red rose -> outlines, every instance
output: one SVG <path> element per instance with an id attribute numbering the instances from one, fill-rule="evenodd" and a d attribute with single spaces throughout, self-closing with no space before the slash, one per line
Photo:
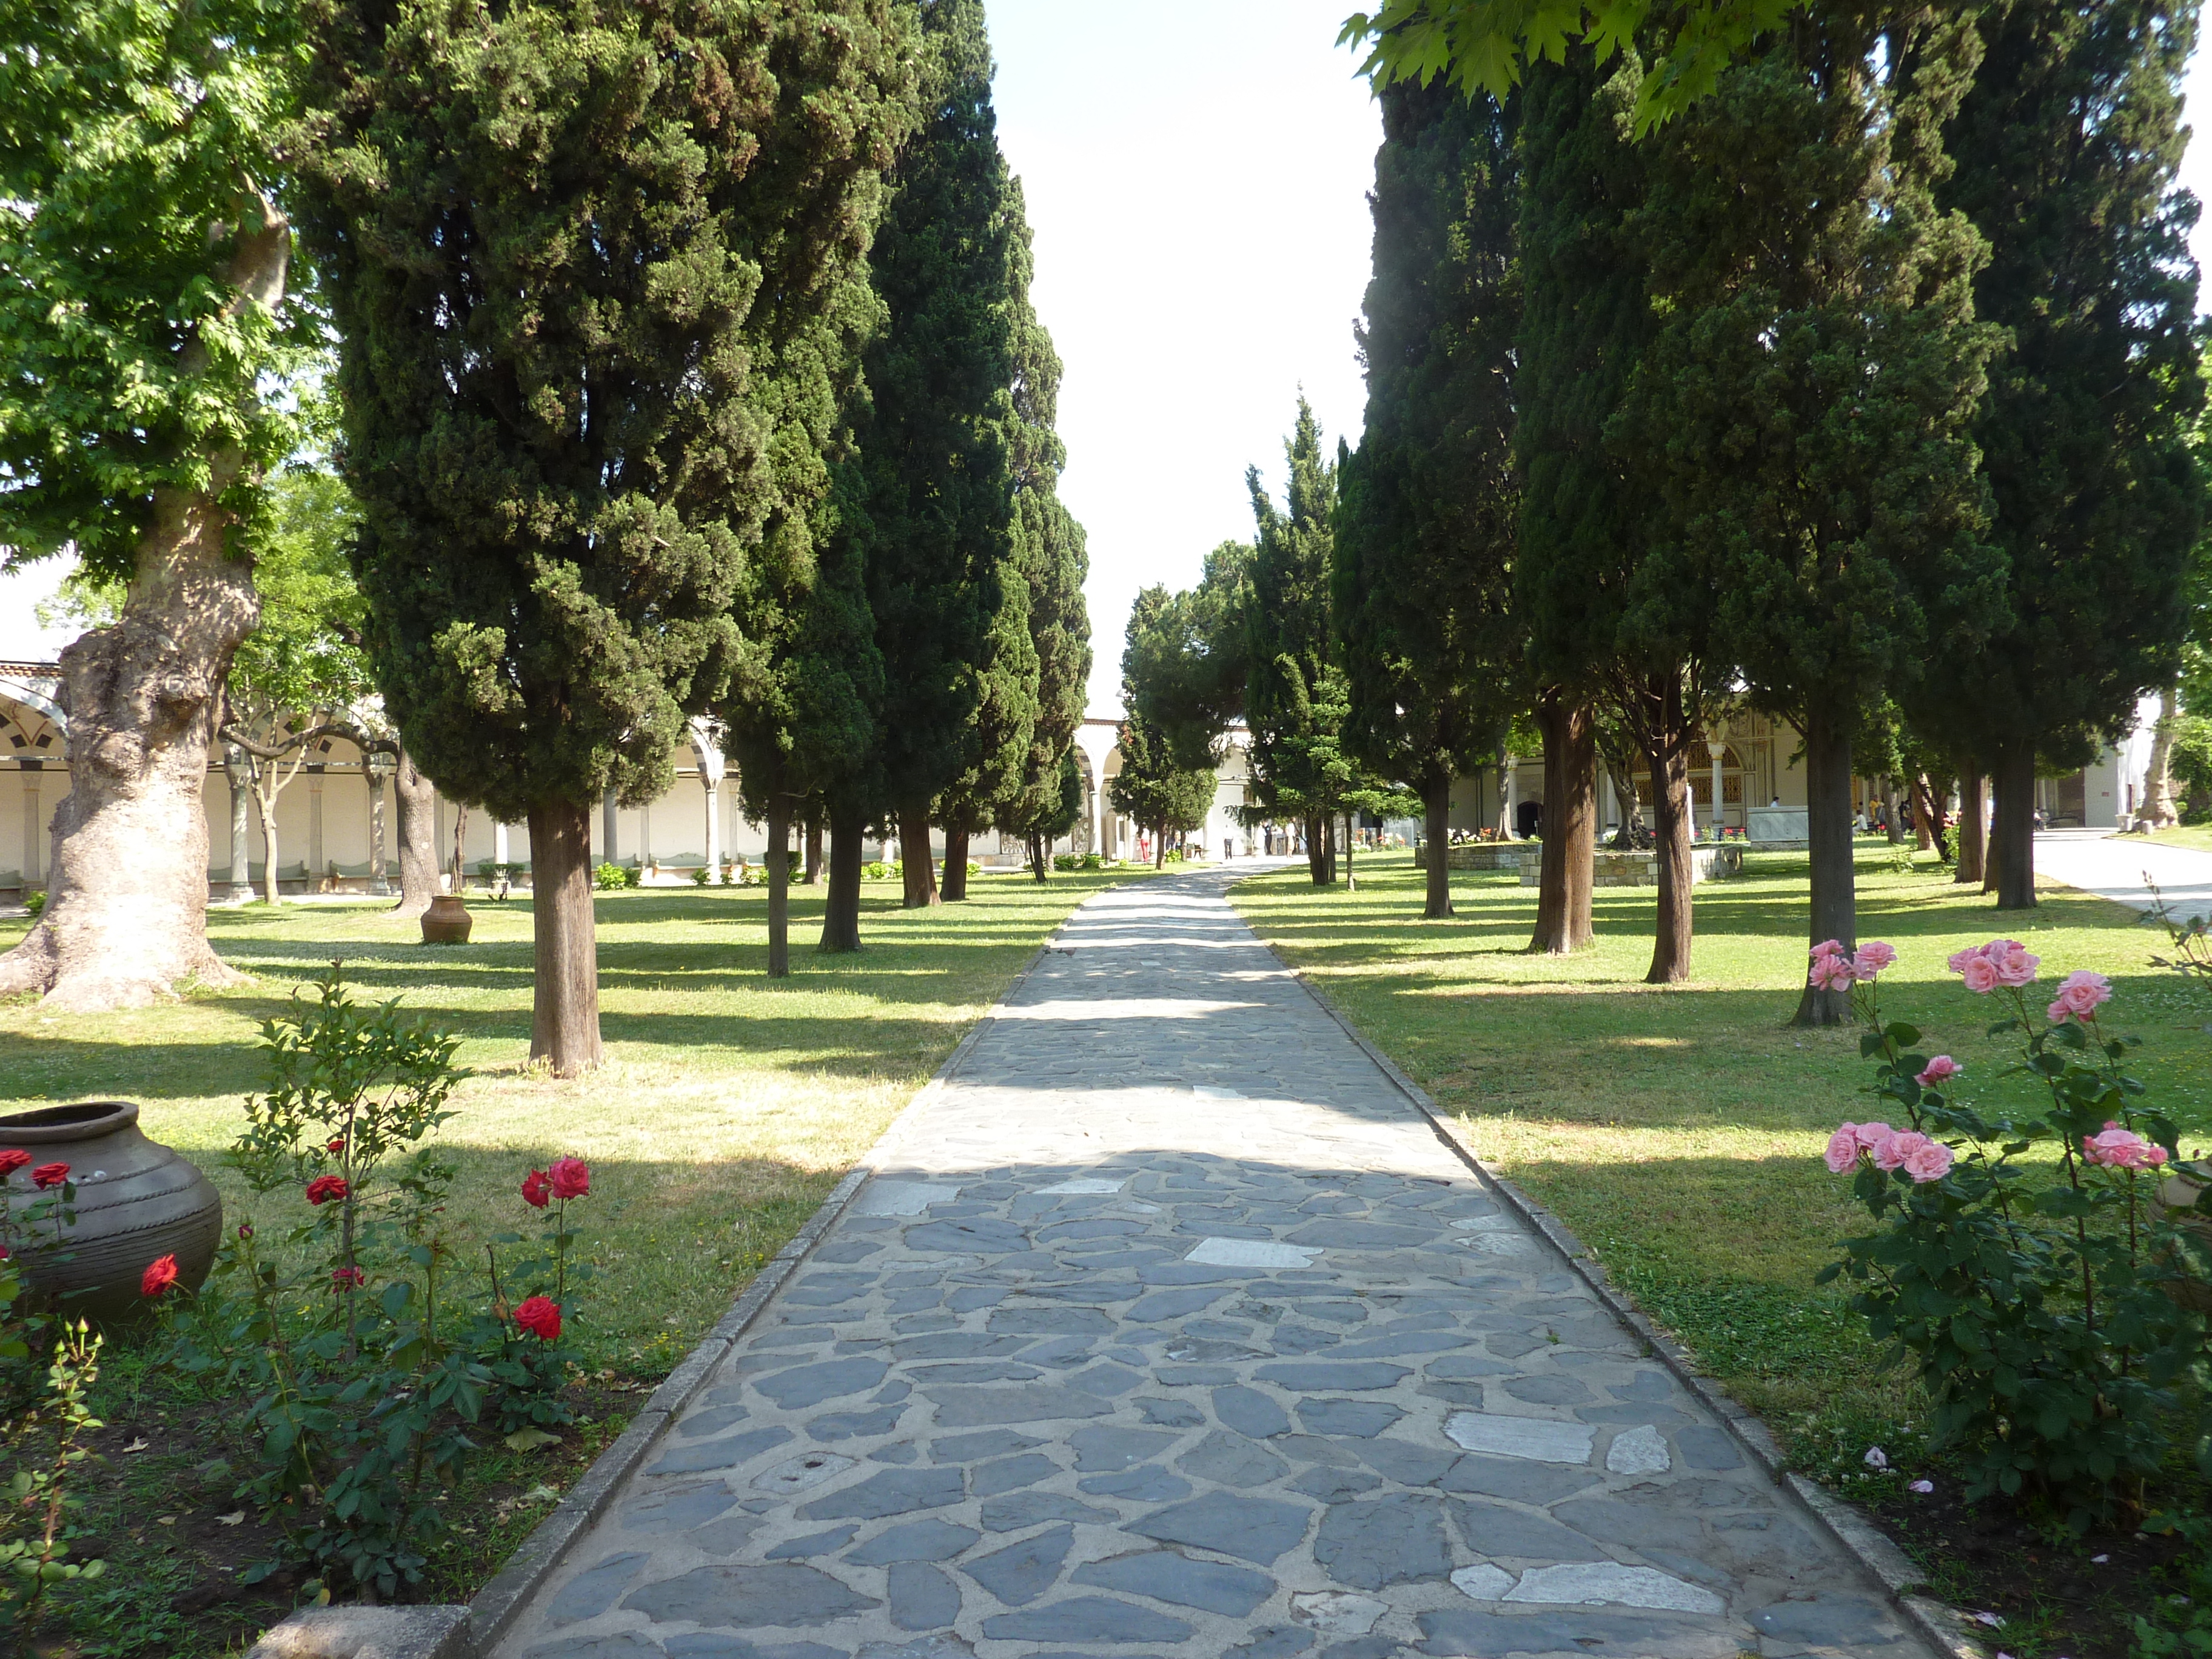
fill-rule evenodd
<path id="1" fill-rule="evenodd" d="M 341 1154 L 345 1151 L 346 1142 L 343 1136 L 332 1139 L 327 1143 L 326 1151 L 332 1155 Z"/>
<path id="2" fill-rule="evenodd" d="M 70 1165 L 63 1162 L 56 1162 L 40 1166 L 32 1171 L 32 1178 L 35 1186 L 41 1189 L 47 1189 L 62 1185 L 68 1179 Z"/>
<path id="3" fill-rule="evenodd" d="M 23 1150 L 14 1148 L 0 1149 L 0 1178 L 31 1164 L 33 1156 Z"/>
<path id="4" fill-rule="evenodd" d="M 541 1209 L 546 1207 L 550 1195 L 550 1182 L 546 1171 L 533 1170 L 526 1176 L 521 1186 L 521 1194 L 527 1204 Z"/>
<path id="5" fill-rule="evenodd" d="M 12 1258 L 12 1251 L 4 1245 L 0 1245 L 0 1261 L 4 1261 Z"/>
<path id="6" fill-rule="evenodd" d="M 158 1297 L 178 1279 L 179 1272 L 174 1255 L 165 1255 L 149 1264 L 142 1276 L 141 1294 L 149 1298 Z"/>
<path id="7" fill-rule="evenodd" d="M 562 1328 L 562 1313 L 557 1304 L 543 1296 L 534 1296 L 520 1304 L 513 1312 L 517 1324 L 546 1342 L 559 1339 Z"/>
<path id="8" fill-rule="evenodd" d="M 563 1200 L 588 1195 L 590 1176 L 588 1167 L 580 1160 L 569 1156 L 555 1160 L 549 1167 L 548 1172 L 554 1196 Z"/>
<path id="9" fill-rule="evenodd" d="M 311 1205 L 319 1206 L 331 1200 L 343 1200 L 349 1194 L 349 1183 L 342 1176 L 325 1175 L 315 1178 L 310 1182 L 306 1190 L 307 1197 Z"/>
<path id="10" fill-rule="evenodd" d="M 356 1267 L 342 1267 L 333 1271 L 331 1277 L 334 1286 L 342 1291 L 349 1291 L 360 1285 L 364 1281 L 364 1275 L 362 1270 Z"/>
<path id="11" fill-rule="evenodd" d="M 241 1223 L 237 1230 L 237 1236 L 241 1241 L 251 1239 L 254 1235 L 254 1230 L 252 1223 Z"/>

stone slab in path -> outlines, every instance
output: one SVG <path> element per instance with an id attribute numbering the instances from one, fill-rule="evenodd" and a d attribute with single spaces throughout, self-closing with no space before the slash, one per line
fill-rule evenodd
<path id="1" fill-rule="evenodd" d="M 1861 1655 L 1929 1659 L 1881 1595 L 1537 1236 L 1491 1193 L 1226 905 L 1219 872 L 1141 881 L 1087 902 L 981 1030 L 954 1075 L 902 1114 L 875 1157 L 877 1173 L 507 1632 L 496 1659 L 999 1659 L 1087 1653 L 1141 1659 L 1509 1659 L 1518 1654 L 1675 1659 Z"/>

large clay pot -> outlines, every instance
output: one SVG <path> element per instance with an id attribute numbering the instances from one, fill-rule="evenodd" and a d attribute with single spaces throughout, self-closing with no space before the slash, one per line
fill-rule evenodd
<path id="1" fill-rule="evenodd" d="M 459 895 L 441 893 L 431 897 L 429 907 L 421 918 L 422 938 L 425 944 L 466 944 L 472 930 L 472 918 Z"/>
<path id="2" fill-rule="evenodd" d="M 174 1255 L 182 1284 L 197 1289 L 210 1271 L 222 1229 L 222 1202 L 216 1188 L 201 1170 L 167 1147 L 148 1139 L 137 1127 L 140 1109 L 135 1103 L 84 1102 L 0 1117 L 0 1148 L 19 1148 L 33 1155 L 33 1167 L 55 1162 L 67 1163 L 76 1189 L 74 1224 L 64 1232 L 64 1246 L 27 1249 L 23 1259 L 26 1278 L 34 1290 L 60 1292 L 81 1291 L 59 1304 L 64 1316 L 112 1321 L 143 1310 L 139 1283 L 146 1266 L 164 1255 Z M 9 1207 L 19 1214 L 35 1196 L 27 1168 L 7 1178 Z"/>

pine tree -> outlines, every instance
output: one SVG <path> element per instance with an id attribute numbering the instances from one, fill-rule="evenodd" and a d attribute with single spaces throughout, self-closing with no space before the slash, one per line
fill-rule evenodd
<path id="1" fill-rule="evenodd" d="M 981 0 L 924 0 L 924 125 L 900 158 L 872 266 L 888 320 L 866 359 L 872 407 L 859 434 L 866 495 L 867 590 L 887 682 L 877 728 L 884 814 L 898 827 L 908 906 L 938 902 L 927 833 L 933 805 L 968 829 L 1019 778 L 1035 716 L 1036 668 L 1016 528 L 1018 327 L 1026 273 L 1021 208 L 997 144 L 990 89 L 992 67 Z"/>
<path id="2" fill-rule="evenodd" d="M 1915 718 L 1978 760 L 1996 784 L 1990 848 L 2000 908 L 2034 905 L 2033 813 L 2037 763 L 2079 766 L 2131 725 L 2138 696 L 2170 683 L 2188 627 L 2185 578 L 2202 520 L 2201 480 L 2188 452 L 2189 428 L 2203 400 L 2195 325 L 2197 270 L 2185 241 L 2197 204 L 2174 184 L 2185 141 L 2180 88 L 2197 31 L 2194 0 L 2100 0 L 2089 6 L 2010 0 L 1977 13 L 1984 61 L 1944 137 L 1955 169 L 1937 199 L 1969 216 L 1990 243 L 1990 258 L 1973 284 L 1977 314 L 2010 331 L 2013 349 L 1996 359 L 1973 428 L 1995 504 L 1989 535 L 2004 556 L 2008 624 L 1980 649 L 1935 653 Z"/>
<path id="3" fill-rule="evenodd" d="M 1703 576 L 1694 586 L 1715 596 L 1710 624 L 1759 704 L 1790 719 L 1804 735 L 1811 848 L 1811 939 L 1855 938 L 1850 816 L 1851 733 L 1865 709 L 1911 677 L 1926 652 L 1957 647 L 1990 623 L 1994 558 L 1978 539 L 1985 504 L 1969 430 L 1994 332 L 1974 323 L 1970 283 L 1979 251 L 1972 225 L 1930 199 L 1945 167 L 1938 135 L 1971 75 L 1976 45 L 1972 22 L 1954 13 L 1925 13 L 1893 28 L 1880 15 L 1829 10 L 1796 19 L 1762 57 L 1731 69 L 1659 146 L 1646 203 L 1632 221 L 1650 254 L 1651 290 L 1664 315 L 1640 366 L 1620 429 L 1664 514 L 1652 533 L 1664 560 Z M 1806 989 L 1797 1018 L 1827 1024 L 1848 1017 L 1843 994 Z"/>
<path id="4" fill-rule="evenodd" d="M 1512 453 L 1514 343 L 1521 310 L 1512 241 L 1517 196 L 1512 122 L 1491 98 L 1402 86 L 1382 94 L 1384 138 L 1376 161 L 1374 266 L 1359 338 L 1369 385 L 1364 435 L 1344 467 L 1333 552 L 1334 606 L 1351 700 L 1346 739 L 1366 766 L 1416 786 L 1423 801 L 1430 852 L 1425 916 L 1452 915 L 1446 847 L 1451 781 L 1492 752 L 1512 712 L 1521 647 L 1510 604 L 1520 486 Z"/>
<path id="5" fill-rule="evenodd" d="M 645 800 L 665 789 L 688 717 L 710 705 L 746 663 L 732 612 L 748 550 L 811 514 L 824 478 L 807 462 L 830 407 L 820 362 L 845 351 L 882 172 L 912 113 L 908 27 L 890 0 L 778 0 L 751 13 L 666 10 L 605 0 L 399 10 L 347 0 L 320 14 L 316 53 L 327 111 L 307 166 L 319 198 L 313 225 L 340 332 L 346 471 L 366 514 L 356 559 L 372 620 L 368 645 L 386 702 L 419 763 L 454 799 L 530 824 L 538 969 L 532 1053 L 570 1074 L 599 1060 L 589 811 L 608 793 Z"/>
<path id="6" fill-rule="evenodd" d="M 1250 543 L 1226 541 L 1206 556 L 1201 581 L 1193 589 L 1170 593 L 1161 585 L 1141 590 L 1133 604 L 1121 666 L 1127 704 L 1162 735 L 1179 765 L 1188 769 L 1218 764 L 1218 745 L 1233 722 L 1243 718 L 1249 669 L 1245 613 L 1254 547 Z"/>

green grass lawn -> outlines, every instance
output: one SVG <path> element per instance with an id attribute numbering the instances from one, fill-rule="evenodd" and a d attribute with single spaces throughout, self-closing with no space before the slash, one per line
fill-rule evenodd
<path id="1" fill-rule="evenodd" d="M 460 1169 L 446 1213 L 460 1261 L 479 1261 L 484 1235 L 544 1224 L 517 1196 L 526 1170 L 568 1152 L 592 1165 L 592 1194 L 569 1212 L 586 1233 L 580 1257 L 599 1268 L 570 1333 L 597 1382 L 595 1416 L 570 1431 L 557 1467 L 491 1450 L 473 1475 L 467 1522 L 434 1552 L 427 1591 L 465 1599 L 544 1512 L 519 1493 L 576 1474 L 811 1212 L 1072 908 L 1100 890 L 1149 871 L 977 876 L 966 903 L 905 912 L 896 881 L 866 884 L 858 955 L 817 956 L 822 890 L 793 888 L 793 974 L 767 980 L 764 889 L 649 889 L 599 895 L 597 911 L 605 1069 L 582 1079 L 559 1081 L 526 1066 L 532 992 L 528 903 L 471 900 L 475 934 L 468 946 L 429 948 L 380 904 L 254 906 L 210 912 L 210 939 L 254 983 L 149 1010 L 92 1018 L 44 1012 L 33 998 L 0 1004 L 0 1114 L 94 1097 L 139 1101 L 143 1129 L 200 1163 L 222 1190 L 231 1223 L 258 1208 L 266 1239 L 305 1213 L 294 1197 L 256 1201 L 220 1160 L 242 1125 L 241 1098 L 263 1083 L 258 1025 L 334 957 L 364 998 L 392 998 L 462 1036 L 459 1060 L 473 1073 L 456 1091 L 439 1142 Z M 194 1621 L 176 1615 L 221 1579 L 232 1477 L 195 1477 L 191 1464 L 207 1456 L 206 1403 L 149 1376 L 127 1339 L 115 1344 L 94 1407 L 114 1443 L 101 1486 L 87 1514 L 108 1579 L 64 1598 L 71 1608 L 43 1656 L 218 1654 L 232 1640 L 220 1608 Z M 0 922 L 0 950 L 24 933 L 20 922 Z"/>
<path id="2" fill-rule="evenodd" d="M 2142 838 L 2154 844 L 2169 845 L 2199 852 L 2212 852 L 2212 824 L 2179 825 L 2154 832 Z"/>
<path id="3" fill-rule="evenodd" d="M 1876 1115 L 1855 1031 L 1790 1029 L 1806 962 L 1807 864 L 1803 854 L 1752 854 L 1745 877 L 1696 889 L 1693 980 L 1682 988 L 1645 987 L 1654 903 L 1650 890 L 1598 890 L 1595 948 L 1570 958 L 1527 956 L 1536 895 L 1510 875 L 1455 873 L 1455 920 L 1420 921 L 1422 876 L 1401 853 L 1358 860 L 1358 892 L 1315 890 L 1300 870 L 1243 883 L 1231 897 L 1254 926 L 1457 1119 L 1468 1145 L 1562 1216 L 1648 1310 L 1678 1333 L 1711 1371 L 1768 1420 L 1808 1469 L 1844 1474 L 1871 1441 L 1911 1445 L 1921 1410 L 1917 1388 L 1887 1370 L 1838 1296 L 1814 1288 L 1813 1276 L 1867 1220 L 1820 1156 L 1836 1122 Z M 1952 951 L 1997 936 L 2018 937 L 2043 958 L 2045 980 L 2085 967 L 2112 977 L 2115 1024 L 2146 1041 L 2136 1072 L 2185 1126 L 2184 1151 L 2212 1140 L 2212 998 L 2147 961 L 2164 938 L 2109 902 L 2048 887 L 2036 912 L 1998 914 L 1924 859 L 1911 875 L 1894 873 L 1886 842 L 1860 843 L 1859 937 L 1890 940 L 1901 960 L 1883 979 L 1885 1013 L 1923 1026 L 1929 1050 L 1959 1057 L 1984 1103 L 2021 1085 L 1996 1080 L 2008 1053 L 1985 1036 L 1991 1004 L 1965 991 L 1943 964 Z"/>

